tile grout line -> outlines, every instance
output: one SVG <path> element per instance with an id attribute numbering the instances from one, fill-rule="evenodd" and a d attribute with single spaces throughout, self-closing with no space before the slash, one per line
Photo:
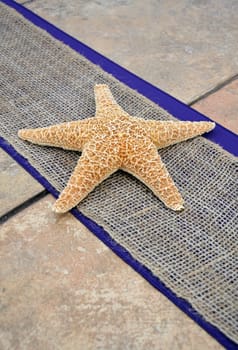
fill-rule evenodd
<path id="1" fill-rule="evenodd" d="M 188 101 L 188 106 L 191 106 L 196 103 L 204 99 L 218 91 L 232 82 L 237 79 L 238 79 L 238 74 L 235 74 L 235 75 L 228 78 L 223 81 L 222 81 L 215 86 L 209 90 L 205 92 L 199 96 L 194 98 L 194 99 L 189 102 Z"/>
<path id="2" fill-rule="evenodd" d="M 33 3 L 35 0 L 27 0 L 25 1 L 19 4 L 24 5 L 25 5 Z"/>
<path id="3" fill-rule="evenodd" d="M 6 222 L 6 221 L 22 211 L 27 208 L 31 205 L 37 202 L 44 197 L 50 193 L 46 190 L 43 190 L 34 196 L 28 199 L 19 205 L 9 211 L 1 216 L 0 219 L 0 224 L 2 224 Z"/>

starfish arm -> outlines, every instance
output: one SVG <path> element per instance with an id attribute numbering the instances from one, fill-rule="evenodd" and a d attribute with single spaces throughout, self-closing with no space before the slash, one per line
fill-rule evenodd
<path id="1" fill-rule="evenodd" d="M 25 129 L 19 130 L 18 135 L 21 139 L 26 140 L 39 145 L 58 147 L 71 150 L 75 150 L 80 151 L 85 143 L 92 137 L 97 134 L 97 122 L 95 118 L 89 118 L 89 119 L 78 121 L 68 122 L 50 126 L 48 127 L 33 129 Z"/>
<path id="2" fill-rule="evenodd" d="M 125 159 L 123 163 L 122 169 L 130 173 L 141 181 L 152 190 L 153 193 L 169 208 L 176 211 L 183 209 L 183 204 L 184 202 L 182 197 L 175 185 L 166 168 L 161 159 L 155 146 L 151 143 L 150 145 L 145 148 L 135 144 L 134 152 L 130 152 L 130 156 Z M 138 158 L 138 149 L 143 148 L 143 152 L 141 152 Z"/>
<path id="3" fill-rule="evenodd" d="M 60 195 L 54 206 L 53 210 L 58 213 L 64 213 L 71 209 L 86 197 L 94 188 L 118 169 L 120 165 L 120 161 L 116 147 L 112 148 L 107 140 L 104 141 L 99 137 L 86 145 L 80 158 L 69 180 L 67 185 Z"/>
<path id="4" fill-rule="evenodd" d="M 97 84 L 94 89 L 96 106 L 96 117 L 109 117 L 110 119 L 117 116 L 129 116 L 117 103 L 114 98 L 108 86 L 104 84 Z"/>
<path id="5" fill-rule="evenodd" d="M 195 122 L 185 121 L 187 122 L 180 121 L 176 122 L 170 121 L 164 121 L 142 120 L 140 118 L 140 125 L 145 128 L 150 137 L 152 141 L 158 149 L 162 148 L 184 141 L 203 134 L 203 133 L 211 131 L 215 127 L 215 123 L 211 122 L 205 122 L 203 121 L 199 122 Z"/>

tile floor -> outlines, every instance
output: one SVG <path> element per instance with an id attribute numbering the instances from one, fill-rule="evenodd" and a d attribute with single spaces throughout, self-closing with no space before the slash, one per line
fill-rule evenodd
<path id="1" fill-rule="evenodd" d="M 0 336 L 0 348 L 7 349 L 142 349 L 220 349 L 220 345 L 116 256 L 69 214 L 59 217 L 51 212 L 52 196 L 48 196 L 10 218 L 2 225 L 0 233 L 2 277 L 0 290 L 2 302 L 0 321 L 3 326 Z M 68 0 L 22 0 L 25 6 L 72 35 L 143 78 L 187 103 L 199 100 L 193 107 L 238 134 L 238 62 L 236 52 L 238 47 L 237 40 L 238 29 L 237 24 L 238 2 L 222 0 L 205 1 L 201 0 L 161 1 L 151 0 L 147 1 L 111 0 L 100 1 Z M 1 150 L 0 157 L 1 170 L 0 179 L 0 216 L 42 191 L 42 187 Z"/>

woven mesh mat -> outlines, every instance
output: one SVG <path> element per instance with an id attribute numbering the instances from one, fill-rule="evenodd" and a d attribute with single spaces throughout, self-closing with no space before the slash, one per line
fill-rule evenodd
<path id="1" fill-rule="evenodd" d="M 237 203 L 238 195 L 238 164 L 236 159 L 206 139 L 201 137 L 172 147 L 159 152 L 184 197 L 186 202 L 186 209 L 181 213 L 176 213 L 168 209 L 140 182 L 128 174 L 119 171 L 105 181 L 92 192 L 79 206 L 80 211 L 106 229 L 113 239 L 127 249 L 133 257 L 148 268 L 179 296 L 186 299 L 205 319 L 215 325 L 231 339 L 238 341 L 238 277 L 237 273 L 238 259 L 237 249 L 238 211 Z M 20 153 L 59 191 L 63 189 L 79 157 L 78 153 L 58 149 L 36 146 L 17 139 L 17 129 L 39 127 L 93 116 L 95 111 L 93 88 L 95 83 L 105 83 L 109 85 L 118 103 L 131 114 L 146 118 L 167 120 L 173 118 L 168 113 L 137 93 L 131 90 L 97 67 L 23 18 L 13 10 L 1 4 L 1 48 L 0 52 L 1 114 L 0 134 Z"/>

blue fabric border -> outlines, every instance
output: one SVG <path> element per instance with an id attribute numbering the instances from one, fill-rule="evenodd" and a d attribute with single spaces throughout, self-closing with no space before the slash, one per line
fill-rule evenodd
<path id="1" fill-rule="evenodd" d="M 131 73 L 72 37 L 63 32 L 21 5 L 11 0 L 3 0 L 1 1 L 15 9 L 31 22 L 50 33 L 54 37 L 63 42 L 118 79 L 130 87 L 141 93 L 168 111 L 176 117 L 182 120 L 209 120 L 209 119 L 161 90 L 155 87 Z M 152 285 L 162 293 L 227 349 L 238 349 L 237 344 L 220 331 L 218 328 L 209 323 L 199 314 L 193 308 L 187 301 L 176 296 L 176 294 L 168 288 L 144 266 L 134 259 L 126 250 L 110 237 L 110 235 L 101 227 L 78 211 L 77 209 L 72 209 L 72 214 L 79 220 L 102 241 L 115 253 L 148 281 Z M 54 197 L 58 197 L 58 193 L 54 187 L 21 155 L 6 141 L 0 136 L 0 146 L 50 192 Z M 207 138 L 219 144 L 225 149 L 234 155 L 238 155 L 238 136 L 218 124 L 214 131 L 210 133 Z"/>

